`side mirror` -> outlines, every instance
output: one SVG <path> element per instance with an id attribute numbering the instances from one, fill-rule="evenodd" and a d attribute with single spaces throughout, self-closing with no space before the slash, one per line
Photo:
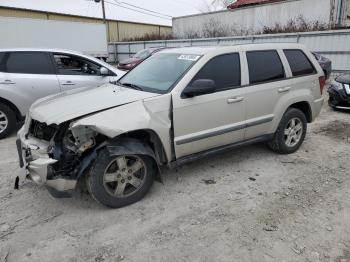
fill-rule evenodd
<path id="1" fill-rule="evenodd" d="M 110 74 L 108 69 L 104 67 L 101 67 L 100 70 L 100 75 L 103 76 L 109 76 Z"/>
<path id="2" fill-rule="evenodd" d="M 186 97 L 191 97 L 198 96 L 215 92 L 215 81 L 214 81 L 210 79 L 197 79 L 199 80 L 195 80 L 190 86 L 187 86 L 183 92 L 183 96 Z"/>

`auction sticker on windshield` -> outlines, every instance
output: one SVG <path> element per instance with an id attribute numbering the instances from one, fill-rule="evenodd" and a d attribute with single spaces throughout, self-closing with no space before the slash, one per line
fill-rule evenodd
<path id="1" fill-rule="evenodd" d="M 181 55 L 177 58 L 180 60 L 196 61 L 201 57 L 198 55 L 192 55 L 184 54 L 182 55 Z"/>

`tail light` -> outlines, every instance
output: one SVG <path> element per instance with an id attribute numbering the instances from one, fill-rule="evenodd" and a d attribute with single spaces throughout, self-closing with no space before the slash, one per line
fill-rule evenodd
<path id="1" fill-rule="evenodd" d="M 323 93 L 323 92 L 326 82 L 326 78 L 324 75 L 319 77 L 320 91 L 322 95 Z"/>

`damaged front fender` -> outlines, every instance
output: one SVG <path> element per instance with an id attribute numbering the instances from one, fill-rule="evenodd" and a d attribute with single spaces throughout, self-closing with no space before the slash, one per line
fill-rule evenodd
<path id="1" fill-rule="evenodd" d="M 135 139 L 127 138 L 117 138 L 117 139 L 109 141 L 106 146 L 107 150 L 108 151 L 110 156 L 129 155 L 145 155 L 149 156 L 154 159 L 155 163 L 157 161 L 156 157 L 153 151 L 149 146 L 148 144 L 142 142 Z"/>
<path id="2" fill-rule="evenodd" d="M 166 94 L 164 95 L 138 101 L 91 115 L 78 120 L 70 125 L 71 130 L 76 130 L 80 128 L 88 128 L 111 139 L 117 139 L 120 135 L 139 130 L 152 130 L 158 135 L 164 149 L 167 159 L 172 159 L 171 152 L 171 141 L 170 137 L 171 123 L 170 115 L 171 105 L 171 94 Z"/>

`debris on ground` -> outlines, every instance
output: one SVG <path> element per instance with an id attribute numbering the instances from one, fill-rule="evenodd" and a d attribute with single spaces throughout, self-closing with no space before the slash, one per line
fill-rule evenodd
<path id="1" fill-rule="evenodd" d="M 297 254 L 300 255 L 305 251 L 306 247 L 304 246 L 299 245 L 298 243 L 294 243 L 294 245 L 291 249 Z"/>
<path id="2" fill-rule="evenodd" d="M 206 184 L 208 185 L 215 184 L 216 184 L 216 181 L 212 179 L 203 179 L 202 181 Z"/>
<path id="3" fill-rule="evenodd" d="M 277 231 L 278 231 L 278 226 L 274 225 L 265 225 L 267 226 L 263 227 L 263 230 L 266 231 L 270 232 Z"/>

